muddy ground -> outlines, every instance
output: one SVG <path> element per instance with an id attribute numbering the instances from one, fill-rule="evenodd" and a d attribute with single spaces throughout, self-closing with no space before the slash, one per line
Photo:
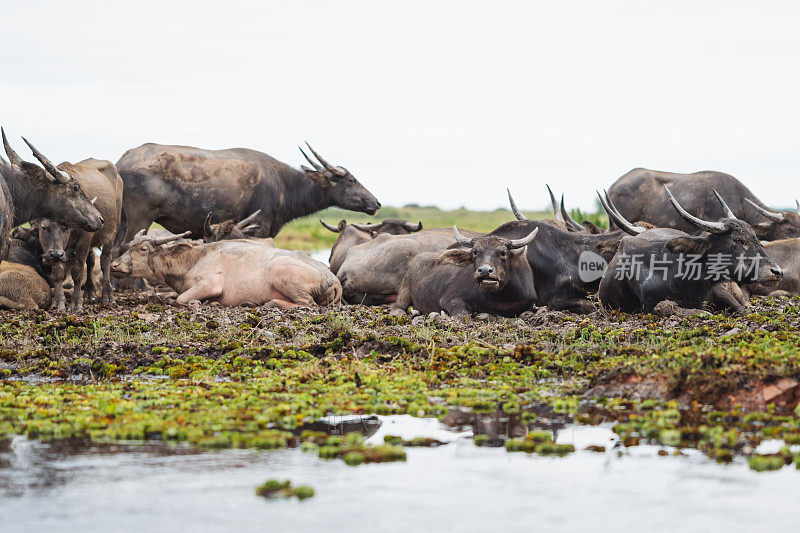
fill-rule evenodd
<path id="1" fill-rule="evenodd" d="M 756 299 L 747 316 L 699 314 L 688 316 L 627 315 L 601 310 L 587 316 L 538 309 L 515 319 L 428 317 L 391 317 L 386 309 L 355 306 L 284 311 L 265 308 L 171 307 L 155 295 L 121 293 L 112 309 L 90 304 L 82 315 L 62 315 L 46 312 L 0 312 L 0 434 L 26 434 L 32 438 L 87 438 L 98 441 L 154 439 L 184 441 L 199 447 L 278 447 L 300 443 L 287 436 L 327 415 L 404 413 L 462 421 L 466 416 L 474 427 L 515 427 L 513 433 L 487 429 L 488 442 L 499 445 L 542 426 L 543 412 L 584 423 L 614 421 L 628 446 L 643 440 L 700 448 L 719 461 L 750 452 L 764 438 L 782 437 L 789 447 L 800 442 L 800 299 Z M 790 462 L 796 453 L 787 448 L 778 461 Z"/>

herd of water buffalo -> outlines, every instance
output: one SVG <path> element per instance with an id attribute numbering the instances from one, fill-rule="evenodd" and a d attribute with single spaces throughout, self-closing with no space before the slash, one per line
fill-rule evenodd
<path id="1" fill-rule="evenodd" d="M 743 311 L 751 294 L 800 294 L 800 211 L 777 211 L 766 207 L 737 178 L 716 171 L 681 174 L 635 169 L 620 178 L 599 198 L 611 221 L 607 231 L 587 221 L 576 222 L 550 192 L 554 219 L 527 220 L 508 193 L 515 219 L 486 234 L 462 228 L 423 228 L 421 223 L 392 219 L 370 224 L 321 224 L 338 235 L 327 267 L 304 252 L 278 249 L 272 239 L 287 222 L 331 206 L 375 215 L 381 204 L 347 169 L 329 163 L 309 146 L 301 152 L 310 165 L 297 169 L 250 149 L 207 150 L 189 147 L 146 144 L 126 152 L 117 163 L 94 159 L 55 165 L 25 139 L 39 165 L 21 159 L 1 132 L 7 160 L 0 160 L 0 306 L 13 309 L 66 308 L 65 281 L 73 280 L 69 307 L 77 312 L 102 283 L 102 303 L 113 304 L 112 272 L 120 286 L 166 285 L 174 291 L 178 306 L 212 301 L 227 306 L 265 304 L 281 308 L 337 304 L 390 305 L 397 314 L 408 311 L 517 316 L 535 305 L 581 313 L 597 309 L 591 296 L 596 293 L 603 306 L 628 312 L 651 311 L 667 300 L 680 307 Z M 96 248 L 100 249 L 100 276 L 94 276 Z M 155 221 L 166 229 L 148 230 Z"/>

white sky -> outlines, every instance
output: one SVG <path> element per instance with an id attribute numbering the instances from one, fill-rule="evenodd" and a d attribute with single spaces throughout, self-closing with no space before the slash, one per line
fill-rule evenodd
<path id="1" fill-rule="evenodd" d="M 415 203 L 484 209 L 506 206 L 504 187 L 511 187 L 521 208 L 541 208 L 547 204 L 544 182 L 567 194 L 568 205 L 593 209 L 593 189 L 606 186 L 636 166 L 684 172 L 708 169 L 730 172 L 744 181 L 761 199 L 774 206 L 789 206 L 800 193 L 800 110 L 800 6 L 797 2 L 681 1 L 496 2 L 444 1 L 330 1 L 48 2 L 4 2 L 0 12 L 0 120 L 20 154 L 27 154 L 19 136 L 24 135 L 53 160 L 78 160 L 91 156 L 116 160 L 126 149 L 148 142 L 187 144 L 206 148 L 251 147 L 298 167 L 302 158 L 296 146 L 306 139 L 330 161 L 348 167 L 386 206 Z"/>

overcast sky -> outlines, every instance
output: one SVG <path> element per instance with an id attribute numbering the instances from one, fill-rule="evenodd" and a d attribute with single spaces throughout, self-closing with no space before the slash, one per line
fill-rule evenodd
<path id="1" fill-rule="evenodd" d="M 441 1 L 321 2 L 289 1 L 91 2 L 26 2 L 3 2 L 0 35 L 0 120 L 20 153 L 26 153 L 18 136 L 25 135 L 53 160 L 78 160 L 92 156 L 116 161 L 125 150 L 148 141 L 210 148 L 247 147 L 260 150 L 296 167 L 302 162 L 297 145 L 306 139 L 331 162 L 345 166 L 386 205 L 417 203 L 487 209 L 506 205 L 504 188 L 511 187 L 523 209 L 547 205 L 544 183 L 566 193 L 569 206 L 593 207 L 593 193 L 636 166 L 683 172 L 710 169 L 733 173 L 769 205 L 789 206 L 800 193 L 800 5 L 796 2 L 681 1 L 497 2 Z"/>

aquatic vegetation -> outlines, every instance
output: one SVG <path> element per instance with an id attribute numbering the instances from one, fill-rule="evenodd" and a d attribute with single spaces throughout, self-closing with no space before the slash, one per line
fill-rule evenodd
<path id="1" fill-rule="evenodd" d="M 0 327 L 0 435 L 17 434 L 44 441 L 72 437 L 104 441 L 148 441 L 184 442 L 203 449 L 249 448 L 267 451 L 292 447 L 351 464 L 404 459 L 403 447 L 441 445 L 437 439 L 386 437 L 383 446 L 366 446 L 361 434 L 334 435 L 307 428 L 322 417 L 355 414 L 408 414 L 419 417 L 445 417 L 454 410 L 511 421 L 524 431 L 502 435 L 475 434 L 473 441 L 477 446 L 505 446 L 507 450 L 559 455 L 567 450 L 554 445 L 546 420 L 594 424 L 611 421 L 625 448 L 647 442 L 669 448 L 697 448 L 717 462 L 730 462 L 738 455 L 750 456 L 763 439 L 783 439 L 787 446 L 800 445 L 800 307 L 797 299 L 759 300 L 746 317 L 715 315 L 680 318 L 605 312 L 586 317 L 539 309 L 517 318 L 489 322 L 460 318 L 418 325 L 389 316 L 386 309 L 358 307 L 279 311 L 264 308 L 238 309 L 204 307 L 201 314 L 122 293 L 119 309 L 93 311 L 83 316 L 3 312 Z M 796 458 L 783 454 L 786 465 Z"/>
<path id="2" fill-rule="evenodd" d="M 301 500 L 309 498 L 314 496 L 314 489 L 308 486 L 301 486 L 293 487 L 290 480 L 279 481 L 271 478 L 261 485 L 256 487 L 255 491 L 256 495 L 266 498 L 288 498 L 295 497 Z"/>

